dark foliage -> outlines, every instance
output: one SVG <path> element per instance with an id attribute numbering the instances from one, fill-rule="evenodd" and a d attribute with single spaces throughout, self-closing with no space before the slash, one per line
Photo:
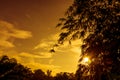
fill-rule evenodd
<path id="1" fill-rule="evenodd" d="M 16 59 L 13 58 L 9 59 L 8 56 L 2 56 L 0 59 L 0 80 L 31 80 L 32 75 L 31 77 L 32 73 L 31 70 L 29 68 L 25 67 L 22 65 L 18 63 L 17 63 Z"/>
<path id="2" fill-rule="evenodd" d="M 119 76 L 120 74 L 120 51 L 120 9 L 120 0 L 74 0 L 73 4 L 72 4 L 66 12 L 65 16 L 67 17 L 63 18 L 60 18 L 60 22 L 58 26 L 57 24 L 57 27 L 60 27 L 64 32 L 61 33 L 58 42 L 58 44 L 63 44 L 64 41 L 68 40 L 69 42 L 72 40 L 78 39 L 82 39 L 83 41 L 83 45 L 81 46 L 82 50 L 82 56 L 84 57 L 85 55 L 90 56 L 91 59 L 94 59 L 90 65 L 85 71 L 90 73 L 92 75 L 85 76 L 85 78 L 83 79 L 83 76 L 82 76 L 84 72 L 83 71 L 86 67 L 80 64 L 79 67 L 79 68 L 76 74 L 78 74 L 80 78 L 77 80 L 82 80 L 86 79 L 87 80 L 101 80 L 101 76 L 103 78 L 106 74 L 106 80 L 108 80 L 114 77 L 114 75 L 115 75 Z M 82 60 L 81 58 L 80 61 Z M 99 71 L 98 69 L 99 66 Z M 111 76 L 113 77 L 110 77 Z"/>
<path id="3" fill-rule="evenodd" d="M 62 73 L 58 73 L 55 77 L 55 80 L 76 80 L 76 79 L 73 73 L 61 72 Z"/>
<path id="4" fill-rule="evenodd" d="M 47 70 L 46 74 L 40 69 L 36 69 L 38 70 L 31 71 L 30 68 L 28 68 L 18 63 L 17 63 L 16 59 L 12 58 L 11 59 L 7 56 L 1 56 L 0 59 L 0 80 L 76 80 L 74 75 L 73 73 L 69 73 L 63 72 L 59 73 L 55 76 L 54 77 L 51 75 L 52 71 L 51 70 Z"/>

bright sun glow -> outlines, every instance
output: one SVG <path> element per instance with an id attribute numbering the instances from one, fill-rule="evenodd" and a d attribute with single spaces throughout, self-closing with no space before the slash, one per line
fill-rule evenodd
<path id="1" fill-rule="evenodd" d="M 86 62 L 84 63 L 89 62 L 89 58 L 87 57 L 86 56 L 83 60 L 83 62 Z"/>
<path id="2" fill-rule="evenodd" d="M 89 57 L 84 57 L 82 61 L 81 60 L 81 64 L 87 65 L 90 64 L 91 61 L 90 61 Z"/>

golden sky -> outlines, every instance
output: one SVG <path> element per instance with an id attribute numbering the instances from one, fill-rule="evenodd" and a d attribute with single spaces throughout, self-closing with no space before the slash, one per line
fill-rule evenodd
<path id="1" fill-rule="evenodd" d="M 58 48 L 57 47 L 56 53 L 49 53 L 49 51 L 51 47 L 57 40 L 59 31 L 55 27 L 58 22 L 59 17 L 63 17 L 66 10 L 71 3 L 72 5 L 73 0 L 0 0 L 0 55 L 8 55 L 8 56 L 16 58 L 18 61 L 19 62 L 33 69 L 37 69 L 40 68 L 45 71 L 49 69 L 54 71 L 53 72 L 53 73 L 62 72 L 75 72 L 77 68 L 78 58 L 79 60 L 80 51 L 79 47 L 81 42 L 79 41 L 75 41 L 71 46 L 67 44 L 66 43 Z"/>

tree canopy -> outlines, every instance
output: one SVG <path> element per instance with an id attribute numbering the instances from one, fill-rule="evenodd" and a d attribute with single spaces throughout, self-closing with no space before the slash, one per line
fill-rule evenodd
<path id="1" fill-rule="evenodd" d="M 120 62 L 120 35 L 119 37 L 120 31 L 120 0 L 74 0 L 73 4 L 69 7 L 65 14 L 65 16 L 64 18 L 60 18 L 60 22 L 58 23 L 57 27 L 60 27 L 62 31 L 58 40 L 59 45 L 64 43 L 64 41 L 68 41 L 71 43 L 72 40 L 78 39 L 82 39 L 83 41 L 83 43 L 81 47 L 82 49 L 82 54 L 83 56 L 86 55 L 90 56 L 90 58 L 96 60 L 92 63 L 90 64 L 97 66 L 97 65 L 101 66 L 101 72 L 104 72 L 100 74 L 102 74 L 109 69 L 110 72 L 120 75 L 120 69 L 117 67 Z M 81 68 L 79 65 L 79 69 L 81 69 Z M 96 79 L 94 80 L 99 80 L 97 79 Z M 81 58 L 80 61 L 82 60 Z M 97 64 L 96 62 L 97 60 Z"/>
<path id="2" fill-rule="evenodd" d="M 8 56 L 4 55 L 2 56 L 0 56 L 0 80 L 76 80 L 76 79 L 73 73 L 62 72 L 58 73 L 53 77 L 51 74 L 52 72 L 51 70 L 47 70 L 46 73 L 41 70 L 42 69 L 39 69 L 32 71 L 30 68 L 26 67 L 19 63 L 16 62 L 18 61 L 14 58 L 9 58 Z"/>

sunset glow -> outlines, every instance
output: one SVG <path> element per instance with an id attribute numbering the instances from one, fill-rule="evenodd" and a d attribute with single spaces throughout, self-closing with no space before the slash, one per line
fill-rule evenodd
<path id="1" fill-rule="evenodd" d="M 89 65 L 91 63 L 91 59 L 90 61 L 89 57 L 84 57 L 82 61 L 81 60 L 81 64 L 85 65 Z"/>
<path id="2" fill-rule="evenodd" d="M 63 17 L 66 10 L 73 1 L 74 0 L 18 0 L 20 1 L 15 0 L 9 1 L 11 0 L 1 0 L 0 3 L 0 56 L 4 55 L 8 55 L 10 57 L 16 58 L 18 62 L 26 66 L 31 68 L 32 70 L 41 68 L 44 72 L 45 71 L 49 69 L 52 70 L 52 74 L 53 74 L 64 71 L 67 72 L 75 72 L 77 68 L 78 61 L 80 53 L 80 49 L 76 49 L 76 47 L 79 47 L 79 45 L 82 42 L 77 42 L 78 44 L 73 44 L 75 45 L 71 46 L 65 43 L 65 45 L 60 47 L 55 51 L 57 52 L 53 54 L 49 53 L 49 51 L 54 43 L 56 43 L 57 39 L 58 39 L 58 35 L 60 31 L 57 29 L 55 27 L 58 22 L 59 18 Z"/>
<path id="3" fill-rule="evenodd" d="M 83 60 L 83 62 L 87 63 L 88 61 L 89 63 L 89 58 L 87 57 L 86 56 Z"/>

